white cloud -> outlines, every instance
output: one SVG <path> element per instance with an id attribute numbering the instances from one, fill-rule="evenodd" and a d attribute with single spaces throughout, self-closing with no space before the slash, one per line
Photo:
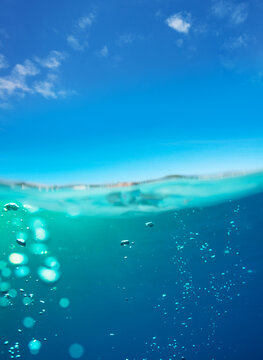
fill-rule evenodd
<path id="1" fill-rule="evenodd" d="M 8 67 L 8 64 L 6 60 L 4 55 L 2 54 L 0 54 L 0 69 L 3 69 Z"/>
<path id="2" fill-rule="evenodd" d="M 45 98 L 47 99 L 52 98 L 54 99 L 59 98 L 64 98 L 70 95 L 76 94 L 76 92 L 63 90 L 61 89 L 59 90 L 57 85 L 58 79 L 59 81 L 58 76 L 53 73 L 48 73 L 45 79 L 43 80 L 38 81 L 34 82 L 33 86 L 32 86 L 34 93 L 37 93 L 41 95 Z"/>
<path id="3" fill-rule="evenodd" d="M 39 71 L 37 67 L 35 66 L 33 62 L 29 60 L 25 60 L 24 64 L 16 64 L 12 72 L 14 74 L 12 75 L 17 75 L 23 77 L 30 76 L 34 76 L 39 73 Z"/>
<path id="4" fill-rule="evenodd" d="M 42 66 L 49 69 L 55 69 L 59 67 L 64 59 L 66 57 L 64 53 L 54 50 L 50 52 L 50 53 L 47 57 L 43 59 L 39 58 L 34 59 Z"/>
<path id="5" fill-rule="evenodd" d="M 80 41 L 73 35 L 69 35 L 67 38 L 67 41 L 70 47 L 71 47 L 75 50 L 82 51 L 88 46 L 88 42 L 86 41 L 82 42 L 84 43 L 80 43 Z"/>
<path id="6" fill-rule="evenodd" d="M 8 108 L 9 104 L 9 97 L 24 97 L 29 94 L 39 94 L 45 98 L 53 98 L 64 97 L 69 93 L 56 87 L 58 78 L 54 73 L 50 72 L 47 75 L 37 67 L 35 63 L 27 59 L 21 64 L 16 64 L 7 76 L 0 77 L 0 108 Z M 60 61 L 62 61 L 62 53 L 53 50 L 46 59 L 38 60 L 39 63 L 50 71 L 60 66 Z"/>
<path id="7" fill-rule="evenodd" d="M 99 56 L 103 57 L 107 57 L 108 55 L 108 47 L 105 45 L 99 52 Z"/>
<path id="8" fill-rule="evenodd" d="M 221 0 L 219 1 L 214 1 L 214 3 L 212 7 L 212 13 L 219 18 L 224 19 L 222 18 L 227 18 L 231 21 L 230 22 L 236 25 L 238 25 L 242 23 L 247 19 L 248 15 L 248 6 L 247 4 L 243 2 L 238 4 L 236 4 L 230 1 L 225 0 Z"/>
<path id="9" fill-rule="evenodd" d="M 79 18 L 78 23 L 78 25 L 81 30 L 85 30 L 87 26 L 91 26 L 93 23 L 95 19 L 95 15 L 92 13 L 89 14 L 89 15 Z"/>
<path id="10" fill-rule="evenodd" d="M 188 33 L 191 27 L 190 17 L 188 13 L 185 17 L 182 13 L 177 13 L 173 15 L 166 19 L 166 23 L 169 24 L 167 25 L 178 32 L 186 34 Z"/>
<path id="11" fill-rule="evenodd" d="M 87 35 L 86 28 L 91 26 L 93 23 L 95 19 L 95 15 L 91 12 L 89 15 L 78 18 L 77 25 L 73 31 L 72 34 L 68 35 L 66 39 L 69 46 L 75 50 L 80 51 L 84 51 L 88 46 Z"/>
<path id="12" fill-rule="evenodd" d="M 36 82 L 34 85 L 34 90 L 38 93 L 42 95 L 43 97 L 48 98 L 57 98 L 57 96 L 54 90 L 54 83 L 50 82 L 52 81 L 45 80 L 45 81 Z"/>
<path id="13" fill-rule="evenodd" d="M 24 64 L 16 64 L 12 71 L 10 75 L 4 77 L 0 77 L 0 98 L 5 99 L 10 96 L 14 95 L 25 96 L 26 93 L 30 93 L 32 91 L 25 81 L 28 76 L 36 76 L 39 72 L 35 65 L 29 60 L 25 60 Z"/>
<path id="14" fill-rule="evenodd" d="M 67 36 L 67 42 L 69 46 L 75 50 L 80 51 L 84 51 L 88 46 L 88 42 L 86 38 L 87 36 L 85 30 L 86 28 L 91 26 L 94 22 L 95 16 L 92 12 L 89 15 L 79 18 L 77 22 L 77 26 L 71 35 Z"/>
<path id="15" fill-rule="evenodd" d="M 15 77 L 10 76 L 5 78 L 0 78 L 0 97 L 5 99 L 6 95 L 13 95 L 14 92 L 18 90 L 19 90 L 23 93 L 28 92 L 30 91 L 23 80 L 14 78 Z"/>

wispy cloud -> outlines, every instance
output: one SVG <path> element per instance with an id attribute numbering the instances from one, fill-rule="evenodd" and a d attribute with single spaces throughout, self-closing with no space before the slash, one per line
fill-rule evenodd
<path id="1" fill-rule="evenodd" d="M 99 50 L 98 55 L 101 57 L 107 57 L 108 55 L 108 51 L 109 53 L 108 48 L 105 44 L 105 46 L 103 46 L 103 48 Z"/>
<path id="2" fill-rule="evenodd" d="M 135 34 L 131 33 L 125 33 L 127 34 L 120 35 L 118 41 L 117 40 L 118 45 L 123 45 L 132 44 L 135 40 L 136 37 Z"/>
<path id="3" fill-rule="evenodd" d="M 88 47 L 88 42 L 86 40 L 82 42 L 76 37 L 73 35 L 69 35 L 67 38 L 67 42 L 69 46 L 75 50 L 80 51 L 84 51 L 84 49 Z"/>
<path id="4" fill-rule="evenodd" d="M 2 54 L 0 54 L 0 69 L 3 69 L 8 67 L 8 63 L 4 55 Z"/>
<path id="5" fill-rule="evenodd" d="M 87 27 L 92 25 L 95 19 L 95 14 L 93 13 L 91 13 L 86 16 L 84 16 L 78 19 L 78 27 L 83 30 L 85 30 Z"/>
<path id="6" fill-rule="evenodd" d="M 124 33 L 119 35 L 116 40 L 116 45 L 121 47 L 124 46 L 128 46 L 138 41 L 141 41 L 145 40 L 145 36 L 142 34 L 135 33 L 129 32 L 128 33 Z"/>
<path id="7" fill-rule="evenodd" d="M 233 50 L 248 46 L 249 38 L 247 34 L 243 34 L 237 37 L 231 38 L 224 43 L 223 46 L 224 49 Z"/>
<path id="8" fill-rule="evenodd" d="M 16 78 L 13 74 L 7 77 L 1 77 L 0 80 L 0 97 L 2 100 L 7 98 L 7 97 L 11 96 L 16 93 L 19 95 L 20 92 L 21 96 L 30 91 L 30 90 L 26 84 L 24 78 Z"/>
<path id="9" fill-rule="evenodd" d="M 35 60 L 37 62 L 43 67 L 50 69 L 55 69 L 61 66 L 62 61 L 64 60 L 66 56 L 64 53 L 54 50 L 50 52 L 50 54 L 45 58 L 40 58 L 36 57 Z"/>
<path id="10" fill-rule="evenodd" d="M 239 3 L 237 4 L 230 1 L 224 0 L 220 0 L 218 1 L 214 1 L 212 7 L 212 13 L 217 17 L 222 19 L 224 18 L 228 18 L 231 23 L 235 25 L 238 25 L 242 23 L 247 19 L 248 15 L 248 4 L 244 2 Z"/>
<path id="11" fill-rule="evenodd" d="M 37 58 L 36 62 L 46 69 L 39 68 L 36 63 L 31 60 L 27 59 L 21 64 L 16 64 L 8 75 L 0 77 L 0 108 L 7 108 L 10 106 L 9 101 L 11 97 L 24 97 L 27 95 L 39 94 L 45 98 L 56 98 L 60 96 L 64 97 L 67 92 L 63 90 L 58 89 L 57 84 L 58 80 L 58 76 L 54 74 L 53 70 L 57 69 L 60 65 L 63 57 L 61 52 L 56 51 L 52 51 L 47 58 L 41 59 Z"/>
<path id="12" fill-rule="evenodd" d="M 176 44 L 178 47 L 182 47 L 184 43 L 183 39 L 179 38 L 176 42 Z"/>
<path id="13" fill-rule="evenodd" d="M 48 74 L 45 80 L 34 82 L 33 86 L 32 86 L 35 92 L 41 95 L 45 98 L 47 99 L 50 98 L 57 98 L 58 96 L 55 90 L 55 85 L 57 78 L 57 76 L 53 74 Z"/>
<path id="14" fill-rule="evenodd" d="M 57 96 L 55 92 L 54 91 L 54 84 L 51 82 L 46 80 L 44 81 L 38 82 L 34 84 L 34 90 L 38 93 L 42 95 L 43 97 L 48 98 L 57 98 Z"/>
<path id="15" fill-rule="evenodd" d="M 248 15 L 248 6 L 246 3 L 242 3 L 240 4 L 235 6 L 234 10 L 233 8 L 233 13 L 231 14 L 231 18 L 232 22 L 236 24 L 240 24 L 244 22 L 247 19 Z"/>
<path id="16" fill-rule="evenodd" d="M 73 49 L 79 51 L 84 51 L 88 46 L 87 36 L 87 32 L 86 29 L 92 25 L 95 19 L 95 15 L 94 13 L 90 13 L 89 15 L 81 17 L 77 20 L 77 25 L 70 35 L 68 35 L 66 39 L 69 46 Z"/>
<path id="17" fill-rule="evenodd" d="M 32 61 L 27 59 L 28 60 L 25 60 L 24 64 L 16 64 L 12 72 L 12 74 L 15 78 L 17 76 L 21 78 L 25 78 L 27 76 L 34 76 L 38 74 L 39 73 L 39 69 L 36 66 Z"/>
<path id="18" fill-rule="evenodd" d="M 167 18 L 166 21 L 167 25 L 176 31 L 180 33 L 188 34 L 189 30 L 190 30 L 191 26 L 190 14 L 186 14 L 184 15 L 183 13 L 179 12 Z"/>
<path id="19" fill-rule="evenodd" d="M 12 71 L 10 75 L 4 77 L 0 77 L 0 98 L 6 101 L 7 98 L 12 95 L 25 96 L 25 94 L 32 92 L 32 91 L 26 82 L 26 78 L 38 74 L 38 70 L 36 66 L 29 60 L 25 60 L 24 64 L 16 64 Z"/>

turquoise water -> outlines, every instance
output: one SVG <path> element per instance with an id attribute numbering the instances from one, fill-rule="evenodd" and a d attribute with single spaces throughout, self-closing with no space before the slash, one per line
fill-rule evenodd
<path id="1" fill-rule="evenodd" d="M 94 186 L 79 185 L 64 187 L 51 187 L 4 183 L 0 187 L 1 200 L 0 235 L 0 359 L 20 358 L 25 359 L 126 359 L 130 360 L 155 359 L 200 359 L 205 360 L 262 358 L 263 346 L 261 341 L 263 313 L 262 297 L 263 251 L 263 232 L 262 228 L 263 206 L 263 172 L 249 174 L 215 177 L 172 177 L 141 183 Z"/>

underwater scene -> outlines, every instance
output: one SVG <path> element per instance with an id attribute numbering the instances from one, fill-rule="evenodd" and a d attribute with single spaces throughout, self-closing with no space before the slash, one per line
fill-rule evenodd
<path id="1" fill-rule="evenodd" d="M 126 360 L 235 360 L 262 359 L 263 349 L 262 335 L 263 325 L 262 279 L 263 273 L 263 172 L 211 177 L 188 177 L 172 176 L 152 181 L 95 186 L 81 185 L 58 187 L 3 182 L 0 186 L 0 351 L 0 359 L 24 359 L 51 360 L 55 359 Z"/>

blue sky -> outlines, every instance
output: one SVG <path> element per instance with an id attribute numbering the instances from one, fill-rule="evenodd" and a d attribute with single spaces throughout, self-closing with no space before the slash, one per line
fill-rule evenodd
<path id="1" fill-rule="evenodd" d="M 43 182 L 47 183 L 98 182 L 125 180 L 137 180 L 177 173 L 184 174 L 211 173 L 234 170 L 261 169 L 263 162 L 263 109 L 262 105 L 263 85 L 263 1 L 193 0 L 153 0 L 63 1 L 2 0 L 0 15 L 0 102 L 1 178 Z"/>

